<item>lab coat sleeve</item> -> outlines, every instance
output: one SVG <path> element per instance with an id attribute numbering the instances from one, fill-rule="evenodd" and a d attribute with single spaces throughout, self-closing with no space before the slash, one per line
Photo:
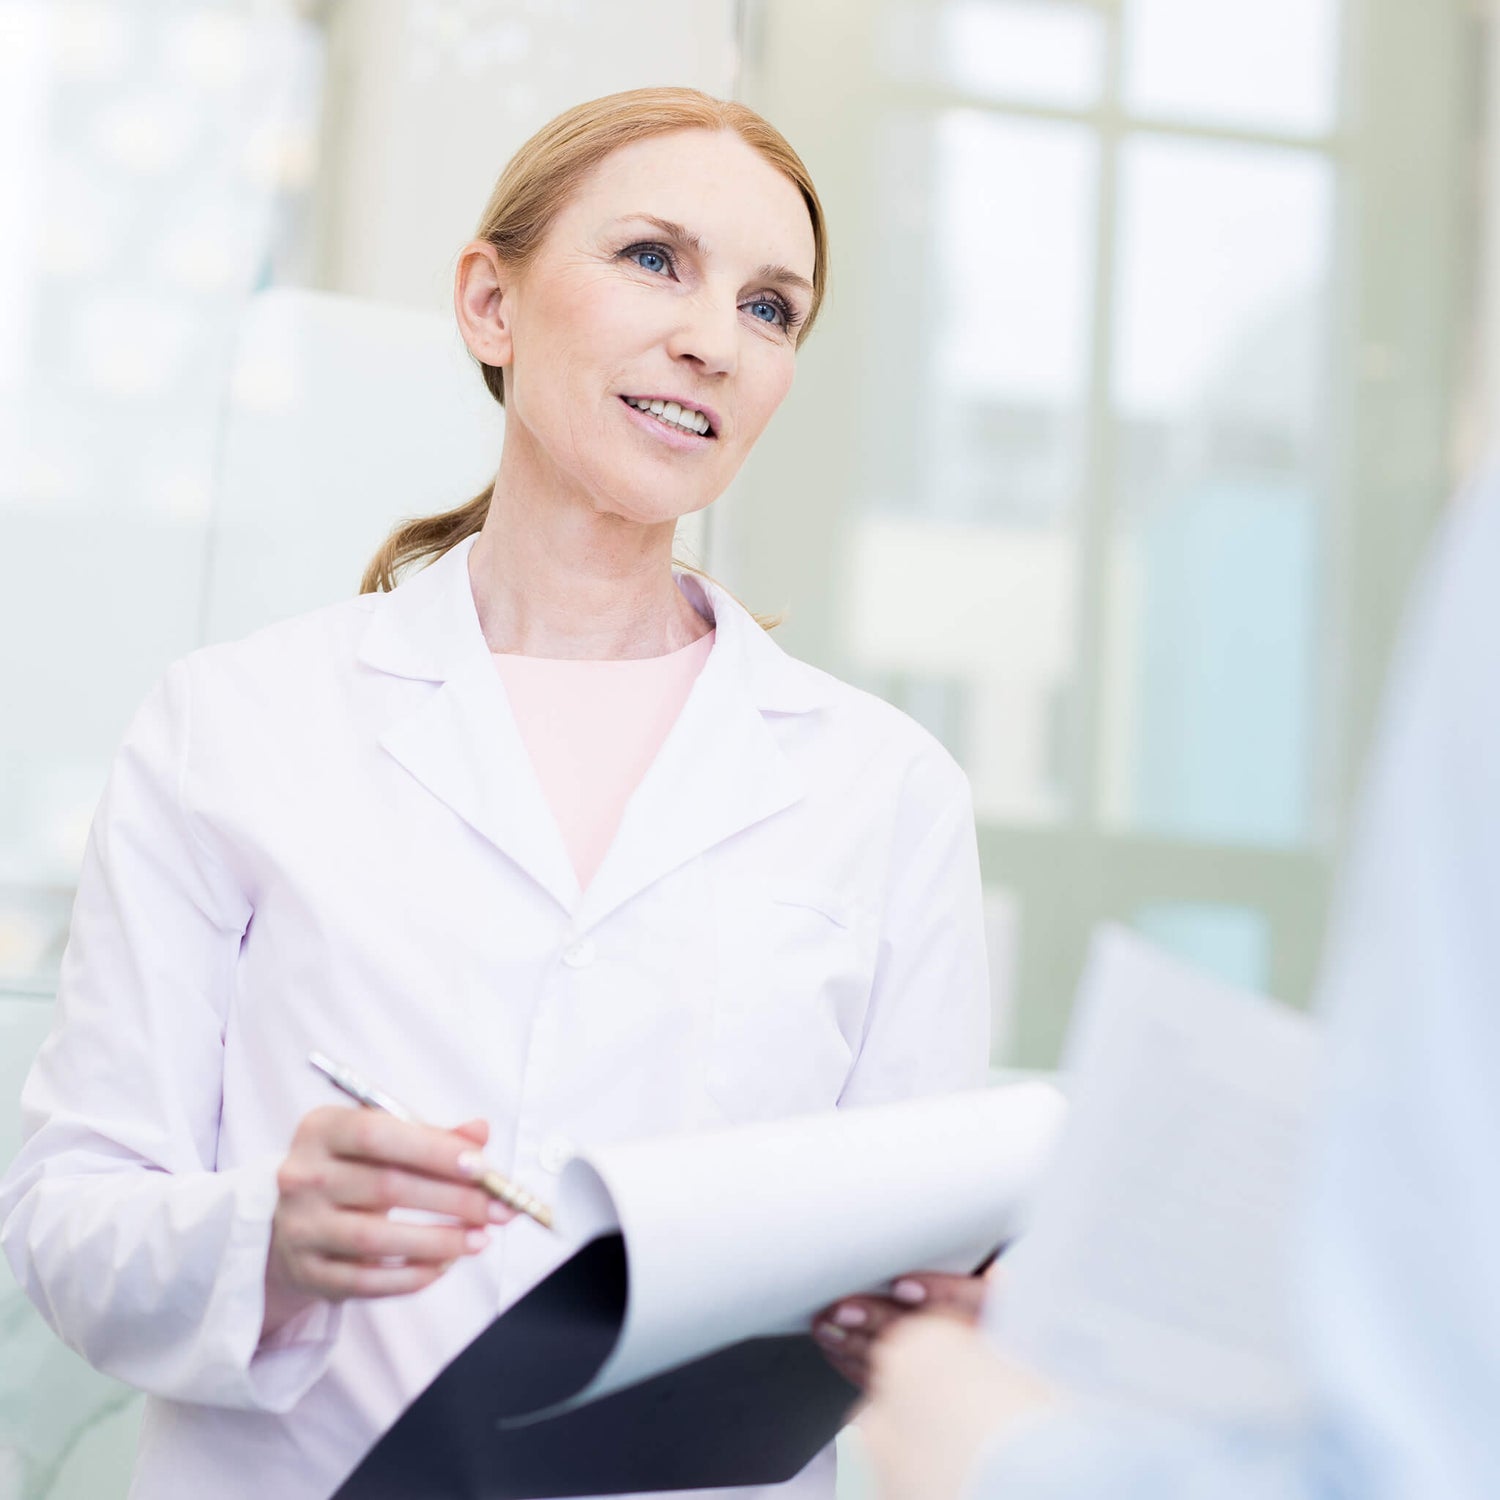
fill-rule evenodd
<path id="1" fill-rule="evenodd" d="M 1199 1426 L 1141 1415 L 1086 1408 L 1033 1423 L 981 1458 L 960 1500 L 1315 1500 L 1324 1493 L 1318 1484 L 1309 1446 L 1299 1436 L 1286 1432 Z"/>
<path id="2" fill-rule="evenodd" d="M 1492 1497 L 1500 1490 L 1500 1211 L 1494 1155 L 1500 1138 L 1500 614 L 1500 472 L 1492 472 L 1478 490 L 1454 506 L 1417 603 L 1402 653 L 1323 993 L 1334 1039 L 1327 1125 L 1319 1140 L 1316 1192 L 1309 1197 L 1304 1259 L 1314 1378 L 1326 1402 L 1350 1493 L 1373 1500 L 1411 1496 Z"/>
<path id="3" fill-rule="evenodd" d="M 935 744 L 908 770 L 895 819 L 883 907 L 878 919 L 876 962 L 861 1043 L 839 1101 L 841 1107 L 860 1107 L 984 1085 L 988 1075 L 990 1003 L 979 864 L 972 797 L 967 778 L 952 757 Z"/>
<path id="4" fill-rule="evenodd" d="M 239 945 L 251 915 L 248 899 L 222 863 L 211 856 L 184 809 L 184 781 L 189 775 L 194 657 L 171 667 L 138 712 L 117 755 L 87 843 L 61 975 L 54 1023 L 22 1091 L 22 1148 L 0 1183 L 0 1242 L 21 1286 L 56 1332 L 97 1369 L 149 1392 L 176 1400 L 275 1411 L 288 1410 L 326 1365 L 338 1319 L 335 1309 L 319 1303 L 262 1345 L 263 1280 L 277 1190 L 274 1158 L 216 1171 L 226 1014 Z"/>

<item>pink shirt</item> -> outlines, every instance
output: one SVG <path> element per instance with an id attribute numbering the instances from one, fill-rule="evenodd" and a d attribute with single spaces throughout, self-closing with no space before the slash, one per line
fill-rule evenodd
<path id="1" fill-rule="evenodd" d="M 603 859 L 630 798 L 675 723 L 712 648 L 714 631 L 662 657 L 615 660 L 575 660 L 492 653 L 519 731 L 583 889 L 587 887 Z"/>

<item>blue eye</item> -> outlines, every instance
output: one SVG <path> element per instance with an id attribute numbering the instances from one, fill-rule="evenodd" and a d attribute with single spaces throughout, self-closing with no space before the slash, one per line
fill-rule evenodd
<path id="1" fill-rule="evenodd" d="M 764 300 L 758 300 L 750 304 L 751 315 L 762 321 L 766 321 L 774 324 L 782 321 L 783 314 L 782 310 L 778 304 Z"/>
<path id="2" fill-rule="evenodd" d="M 668 270 L 670 264 L 665 254 L 660 250 L 647 247 L 639 247 L 627 252 L 643 269 L 659 274 Z"/>

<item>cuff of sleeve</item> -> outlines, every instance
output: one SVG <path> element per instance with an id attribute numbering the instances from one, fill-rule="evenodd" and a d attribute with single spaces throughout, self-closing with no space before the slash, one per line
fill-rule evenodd
<path id="1" fill-rule="evenodd" d="M 230 1180 L 233 1199 L 233 1218 L 220 1285 L 223 1289 L 221 1304 L 210 1316 L 210 1325 L 225 1328 L 232 1366 L 244 1374 L 246 1406 L 278 1414 L 289 1411 L 328 1368 L 341 1322 L 341 1307 L 322 1301 L 296 1315 L 269 1337 L 260 1338 L 265 1314 L 265 1274 L 274 1212 L 277 1203 L 276 1160 L 267 1159 L 220 1174 Z"/>
<path id="2" fill-rule="evenodd" d="M 1191 1500 L 1209 1493 L 1224 1500 L 1307 1500 L 1304 1436 L 1299 1426 L 1211 1424 L 1100 1403 L 1083 1403 L 1036 1419 L 992 1440 L 982 1451 L 960 1500 L 1074 1500 L 1081 1495 L 1110 1500 Z"/>

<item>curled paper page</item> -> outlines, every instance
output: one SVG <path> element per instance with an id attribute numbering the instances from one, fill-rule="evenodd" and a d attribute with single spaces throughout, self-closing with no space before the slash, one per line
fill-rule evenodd
<path id="1" fill-rule="evenodd" d="M 1041 1082 L 781 1121 L 690 1136 L 617 1144 L 585 1153 L 565 1169 L 557 1200 L 558 1230 L 581 1243 L 619 1227 L 626 1247 L 628 1291 L 620 1340 L 598 1373 L 568 1404 L 587 1402 L 719 1348 L 751 1337 L 806 1332 L 815 1313 L 843 1295 L 882 1290 L 896 1276 L 913 1269 L 967 1271 L 1020 1230 L 1027 1203 L 1061 1127 L 1065 1106 L 1060 1093 Z"/>

